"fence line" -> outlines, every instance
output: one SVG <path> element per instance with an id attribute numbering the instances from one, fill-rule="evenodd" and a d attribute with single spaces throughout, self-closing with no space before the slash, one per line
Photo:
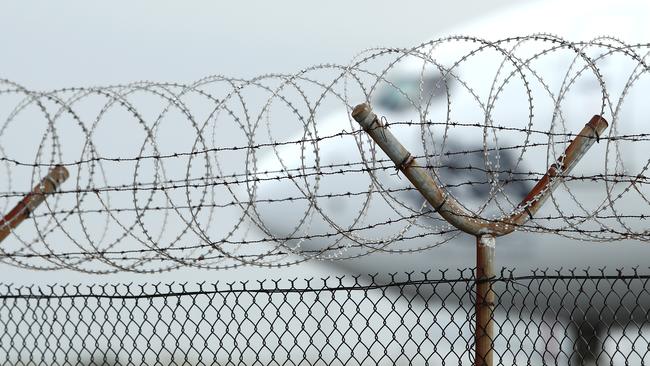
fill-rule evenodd
<path id="1" fill-rule="evenodd" d="M 273 365 L 324 364 L 369 365 L 468 364 L 473 361 L 474 278 L 472 269 L 455 271 L 395 274 L 389 276 L 353 276 L 320 279 L 219 283 L 68 285 L 14 287 L 10 285 L 0 285 L 0 353 L 4 354 L 1 365 L 76 365 L 93 364 L 116 365 L 221 364 Z M 490 283 L 499 294 L 493 315 L 496 330 L 493 345 L 496 364 L 578 365 L 595 359 L 601 365 L 643 364 L 650 361 L 650 330 L 647 326 L 650 300 L 650 276 L 646 270 L 538 270 L 527 274 L 504 268 Z"/>

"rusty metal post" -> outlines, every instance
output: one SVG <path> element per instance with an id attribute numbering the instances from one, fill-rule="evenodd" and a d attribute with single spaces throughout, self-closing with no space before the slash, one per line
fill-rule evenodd
<path id="1" fill-rule="evenodd" d="M 494 329 L 493 314 L 496 298 L 492 285 L 492 280 L 495 276 L 494 269 L 495 247 L 496 237 L 509 234 L 532 218 L 552 192 L 559 182 L 558 178 L 569 173 L 589 149 L 599 138 L 608 126 L 604 118 L 597 115 L 592 118 L 569 145 L 560 159 L 554 163 L 521 203 L 509 215 L 496 220 L 487 220 L 468 211 L 448 192 L 429 175 L 428 170 L 420 166 L 414 158 L 382 123 L 366 102 L 353 108 L 352 116 L 371 137 L 429 203 L 446 221 L 462 231 L 475 236 L 477 241 L 476 258 L 476 293 L 475 366 L 493 366 Z"/>
<path id="2" fill-rule="evenodd" d="M 48 194 L 55 192 L 58 188 L 69 176 L 67 169 L 60 165 L 56 165 L 39 184 L 34 187 L 32 191 L 25 196 L 11 211 L 0 220 L 0 243 L 21 223 L 46 199 Z"/>
<path id="3" fill-rule="evenodd" d="M 492 288 L 492 280 L 495 275 L 494 267 L 495 249 L 495 237 L 491 235 L 487 234 L 476 237 L 476 296 L 475 309 L 476 317 L 475 340 L 475 366 L 489 366 L 493 365 L 494 332 L 494 320 L 493 316 L 495 303 L 495 294 Z"/>

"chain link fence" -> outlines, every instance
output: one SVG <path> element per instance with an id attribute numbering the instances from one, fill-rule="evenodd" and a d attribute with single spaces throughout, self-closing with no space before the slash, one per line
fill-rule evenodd
<path id="1" fill-rule="evenodd" d="M 475 279 L 473 270 L 467 270 L 363 277 L 353 276 L 319 279 L 224 283 L 117 285 L 22 287 L 3 285 L 0 290 L 0 364 L 6 365 L 473 365 Z M 535 271 L 523 277 L 514 271 L 502 270 L 497 277 L 490 280 L 497 295 L 494 314 L 495 332 L 493 343 L 495 365 L 520 365 L 637 365 L 650 363 L 649 290 L 650 274 L 641 274 L 636 271 Z"/>

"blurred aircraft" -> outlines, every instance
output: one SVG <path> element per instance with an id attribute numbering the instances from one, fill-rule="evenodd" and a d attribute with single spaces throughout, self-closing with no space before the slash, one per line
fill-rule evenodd
<path id="1" fill-rule="evenodd" d="M 625 40 L 645 34 L 650 40 L 650 30 L 645 26 L 642 8 L 647 4 L 638 0 L 628 17 L 614 23 L 604 21 L 613 10 L 597 2 L 587 7 L 554 1 L 532 4 L 499 14 L 455 32 L 465 34 L 479 34 L 486 39 L 510 35 L 508 29 L 516 29 L 521 34 L 540 30 L 540 24 L 553 17 L 553 30 L 568 40 L 588 40 L 592 32 L 610 32 Z M 394 85 L 381 84 L 370 101 L 374 111 L 389 122 L 420 120 L 411 101 L 432 100 L 426 120 L 445 122 L 446 88 L 450 90 L 454 122 L 485 122 L 486 116 L 472 96 L 463 89 L 454 78 L 447 77 L 416 59 L 408 61 L 387 78 Z M 442 148 L 440 138 L 446 126 L 432 127 L 433 133 L 424 136 L 420 126 L 392 126 L 391 130 L 412 154 L 434 156 L 429 163 L 440 168 L 435 172 L 442 183 L 458 187 L 449 189 L 461 202 L 477 210 L 490 197 L 490 184 L 461 184 L 467 181 L 479 182 L 487 178 L 482 169 L 489 169 L 484 154 L 483 130 L 475 128 L 449 128 Z M 550 266 L 624 266 L 645 265 L 644 256 L 650 253 L 650 248 L 638 243 L 624 242 L 589 245 L 557 236 L 538 235 L 519 233 L 507 238 L 499 238 L 497 258 L 500 265 L 522 268 L 542 268 Z M 350 262 L 350 271 L 369 273 L 380 269 L 384 272 L 418 268 L 472 266 L 474 241 L 466 235 L 430 251 L 431 255 L 405 256 L 396 261 L 392 255 L 385 262 L 374 257 Z M 317 153 L 295 146 L 281 147 L 259 160 L 257 172 L 299 168 L 317 163 L 322 167 L 361 160 L 356 140 L 321 140 Z M 551 149 L 530 147 L 520 158 L 521 149 L 502 149 L 522 144 L 524 136 L 520 131 L 509 133 L 500 131 L 495 143 L 487 139 L 490 148 L 501 148 L 487 159 L 493 170 L 498 163 L 500 180 L 507 180 L 508 173 L 545 172 L 567 145 L 561 145 Z M 561 107 L 564 120 L 556 119 L 555 133 L 577 133 L 592 116 L 599 113 L 602 100 L 601 86 L 593 75 L 576 80 Z M 315 219 L 301 226 L 302 215 L 308 207 L 291 202 L 290 206 L 273 204 L 259 206 L 260 221 L 276 236 L 289 236 L 309 227 L 309 233 L 332 232 L 332 222 Z M 490 114 L 495 125 L 526 129 L 528 121 L 527 94 L 514 86 L 505 89 Z M 637 88 L 628 94 L 617 120 L 617 134 L 639 132 L 643 127 L 644 89 Z M 341 227 L 355 220 L 365 197 L 318 200 L 320 212 Z M 481 212 L 482 216 L 489 217 L 503 211 L 510 213 L 506 204 L 519 203 L 532 186 L 533 181 L 511 179 L 503 185 L 503 193 Z M 564 82 L 567 54 L 546 57 L 532 67 L 551 88 Z M 318 194 L 323 195 L 367 190 L 370 180 L 356 181 L 345 174 L 320 179 Z M 257 185 L 256 198 L 261 199 L 304 195 L 306 189 L 289 180 L 285 182 L 269 181 Z M 602 185 L 582 182 L 566 182 L 579 203 L 589 210 L 591 204 L 602 203 L 606 195 Z M 576 167 L 575 174 L 604 174 L 606 170 L 606 144 L 596 144 Z M 629 80 L 631 68 L 617 63 L 615 58 L 597 65 L 612 91 Z M 330 136 L 350 128 L 349 110 L 343 110 L 315 123 L 319 136 Z M 534 100 L 535 129 L 548 131 L 555 105 L 547 98 L 539 97 Z M 470 82 L 472 86 L 491 86 L 495 75 L 488 67 L 471 69 L 460 66 L 459 78 Z M 621 145 L 623 159 L 628 158 L 618 170 L 632 173 L 641 169 L 644 161 L 634 143 Z M 425 201 L 415 189 L 392 195 L 416 212 Z M 411 186 L 407 180 L 378 172 L 376 181 L 386 189 L 403 189 Z M 396 217 L 396 210 L 387 205 L 379 204 L 363 212 L 374 219 Z M 498 65 L 503 57 L 496 54 L 479 56 L 482 65 Z M 578 211 L 575 203 L 563 202 L 557 206 L 568 213 Z M 620 212 L 635 212 L 635 201 L 627 200 Z M 529 139 L 537 139 L 540 144 L 547 144 L 549 137 L 533 135 Z M 437 49 L 431 57 L 454 59 L 454 55 L 440 54 Z M 315 241 L 302 241 L 301 247 L 320 247 Z M 557 200 L 570 198 L 564 191 L 554 195 Z M 455 155 L 436 155 L 445 152 L 472 152 Z M 373 230 L 374 237 L 381 237 L 383 228 Z M 290 140 L 306 138 L 302 131 Z M 553 204 L 550 199 L 544 206 L 550 211 Z M 387 159 L 380 150 L 375 158 Z M 595 59 L 597 50 L 587 50 Z M 462 169 L 469 166 L 479 169 Z"/>
<path id="2" fill-rule="evenodd" d="M 650 4 L 641 0 L 614 4 L 603 1 L 586 3 L 547 1 L 522 5 L 459 28 L 449 33 L 475 35 L 483 39 L 494 40 L 516 35 L 551 32 L 571 41 L 587 41 L 607 33 L 629 43 L 650 41 L 650 28 L 645 24 Z M 412 154 L 434 156 L 427 163 L 442 167 L 436 170 L 437 179 L 448 185 L 458 187 L 449 189 L 459 201 L 478 211 L 491 195 L 490 184 L 461 184 L 468 181 L 486 180 L 486 172 L 462 168 L 469 166 L 485 169 L 496 166 L 506 171 L 524 174 L 529 171 L 544 172 L 564 150 L 565 145 L 554 148 L 531 148 L 520 157 L 521 149 L 502 149 L 485 159 L 482 129 L 450 128 L 441 148 L 445 126 L 433 126 L 427 132 L 418 126 L 392 125 L 391 130 Z M 403 190 L 409 186 L 409 181 L 379 171 L 374 181 L 385 189 L 396 191 L 386 198 L 377 194 L 368 208 L 363 196 L 319 200 L 313 217 L 305 217 L 304 212 L 310 209 L 308 202 L 301 206 L 261 205 L 258 209 L 259 218 L 266 230 L 279 237 L 294 235 L 336 232 L 334 226 L 345 229 L 364 213 L 366 221 L 380 223 L 387 218 L 395 219 L 409 212 L 432 211 L 416 190 Z M 373 94 L 370 102 L 375 112 L 389 122 L 422 120 L 412 102 L 429 101 L 427 120 L 445 121 L 447 93 L 451 94 L 453 119 L 460 122 L 485 122 L 486 115 L 472 95 L 455 79 L 418 59 L 408 59 L 386 76 L 392 84 L 382 83 Z M 497 267 L 515 267 L 521 270 L 540 268 L 647 267 L 650 249 L 646 244 L 628 240 L 594 244 L 551 234 L 537 234 L 524 232 L 497 239 Z M 474 266 L 475 238 L 462 234 L 420 238 L 404 244 L 403 249 L 416 248 L 437 241 L 449 241 L 436 248 L 413 255 L 378 254 L 330 263 L 353 273 L 387 273 L 436 268 L 465 268 Z M 352 139 L 319 142 L 318 153 L 289 146 L 280 148 L 260 160 L 256 171 L 268 171 L 297 168 L 317 162 L 322 167 L 361 160 L 359 145 Z M 602 89 L 593 74 L 576 78 L 561 107 L 564 125 L 556 126 L 555 132 L 577 133 L 594 114 L 599 114 L 602 101 Z M 583 213 L 592 211 L 607 200 L 604 183 L 576 181 L 559 188 L 554 198 L 562 213 Z M 525 129 L 528 122 L 527 93 L 513 81 L 508 83 L 491 113 L 493 124 Z M 503 58 L 502 54 L 486 52 L 476 57 L 480 62 L 462 64 L 454 71 L 481 96 L 486 96 L 495 78 L 502 82 L 504 77 L 495 73 Z M 617 120 L 617 134 L 637 133 L 647 121 L 643 119 L 644 100 L 650 89 L 647 82 L 627 95 Z M 601 60 L 598 48 L 587 48 L 586 55 L 595 59 L 611 94 L 616 97 L 633 72 L 628 58 L 612 56 Z M 560 91 L 570 67 L 573 54 L 557 52 L 534 62 L 531 66 L 554 92 Z M 491 217 L 516 205 L 526 194 L 535 182 L 515 180 L 503 185 L 503 191 L 481 211 L 482 217 Z M 572 174 L 585 175 L 612 173 L 614 160 L 604 143 L 594 145 Z M 358 179 L 358 174 L 323 176 L 318 183 L 320 196 L 344 192 L 363 192 L 371 183 L 370 179 Z M 280 183 L 276 181 L 263 182 L 257 186 L 256 199 L 278 198 L 304 195 L 316 182 L 306 180 L 303 187 L 291 181 Z M 319 136 L 329 136 L 351 128 L 349 110 L 342 110 L 316 122 Z M 631 143 L 621 145 L 624 166 L 616 166 L 615 171 L 637 175 L 648 154 Z M 535 129 L 548 130 L 555 106 L 549 95 L 534 94 Z M 486 139 L 489 148 L 521 145 L 525 136 L 519 132 L 499 132 L 497 141 Z M 643 205 L 629 197 L 615 203 L 619 212 L 635 214 L 643 213 Z M 404 223 L 376 227 L 369 231 L 374 238 L 397 235 Z M 431 51 L 431 57 L 440 60 L 455 60 L 460 54 L 443 45 Z M 322 250 L 333 241 L 317 239 L 292 243 L 304 250 Z M 417 220 L 423 231 L 444 225 L 432 214 Z M 601 325 L 614 320 L 585 317 L 584 322 L 597 334 Z M 553 201 L 548 200 L 539 215 L 558 214 Z M 442 151 L 476 151 L 460 155 L 437 155 Z M 541 144 L 549 141 L 547 136 L 532 136 Z M 508 173 L 498 173 L 498 180 L 508 181 Z M 387 159 L 386 155 L 379 150 L 375 159 Z M 565 295 L 561 292 L 547 298 L 561 299 Z M 622 324 L 632 319 L 618 319 Z M 304 138 L 304 132 L 294 138 Z"/>

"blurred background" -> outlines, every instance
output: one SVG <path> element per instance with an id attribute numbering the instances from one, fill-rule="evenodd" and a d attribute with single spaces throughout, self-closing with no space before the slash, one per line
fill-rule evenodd
<path id="1" fill-rule="evenodd" d="M 0 14 L 0 75 L 33 90 L 47 90 L 75 86 L 111 85 L 144 80 L 187 82 L 215 74 L 246 78 L 268 73 L 293 73 L 305 67 L 322 63 L 346 64 L 356 54 L 367 48 L 379 46 L 409 47 L 492 14 L 515 7 L 517 2 L 512 0 L 446 2 L 437 4 L 408 1 L 400 3 L 398 8 L 393 1 L 336 1 L 307 3 L 295 0 L 280 3 L 263 1 L 216 2 L 206 1 L 115 1 L 100 3 L 75 0 L 59 2 L 41 1 L 4 2 Z M 156 281 L 240 280 L 266 278 L 323 276 L 339 274 L 339 270 L 326 264 L 310 262 L 302 265 L 274 270 L 250 268 L 208 273 L 189 269 L 149 276 L 126 274 L 104 276 L 90 275 L 62 270 L 51 272 L 26 271 L 2 264 L 3 281 L 17 283 Z"/>
<path id="2" fill-rule="evenodd" d="M 502 0 L 488 2 L 467 0 L 438 3 L 375 1 L 331 1 L 324 3 L 245 1 L 232 2 L 184 1 L 114 1 L 103 3 L 92 3 L 78 0 L 57 2 L 39 1 L 4 2 L 0 14 L 0 77 L 9 79 L 32 90 L 48 90 L 75 86 L 112 85 L 147 80 L 189 83 L 208 75 L 222 75 L 245 78 L 270 73 L 293 73 L 308 66 L 326 63 L 346 64 L 358 53 L 370 47 L 410 47 L 440 36 L 461 33 L 489 39 L 538 32 L 559 33 L 571 40 L 592 38 L 602 34 L 612 34 L 629 42 L 644 38 L 643 23 L 627 21 L 629 17 L 648 9 L 641 1 L 620 2 L 614 9 L 605 1 L 595 1 L 588 4 L 565 4 L 559 0 L 546 2 Z M 232 271 L 204 272 L 188 269 L 155 275 L 155 281 L 225 280 L 336 275 L 340 269 L 321 262 L 310 263 L 283 269 L 244 268 Z M 0 267 L 5 281 L 17 283 L 151 281 L 152 277 L 128 274 L 96 276 L 64 271 L 42 273 L 17 269 L 4 265 Z M 546 16 L 531 16 L 531 5 L 544 9 Z"/>
<path id="3" fill-rule="evenodd" d="M 650 41 L 650 30 L 645 19 L 650 12 L 650 5 L 643 1 L 619 1 L 614 7 L 609 1 L 597 0 L 588 2 L 491 0 L 459 0 L 446 2 L 392 1 L 383 0 L 308 2 L 294 0 L 278 2 L 262 1 L 166 1 L 156 0 L 95 2 L 72 0 L 54 2 L 44 1 L 4 1 L 0 6 L 0 76 L 34 91 L 45 91 L 77 86 L 86 87 L 125 84 L 145 80 L 188 84 L 210 75 L 245 78 L 274 73 L 293 74 L 310 66 L 329 63 L 345 65 L 362 51 L 374 47 L 412 47 L 429 40 L 455 34 L 461 34 L 492 40 L 541 32 L 556 34 L 570 41 L 589 40 L 601 35 L 611 35 L 628 43 Z M 186 268 L 150 275 L 122 272 L 109 275 L 95 275 L 66 270 L 42 272 L 0 264 L 0 283 L 35 285 L 75 283 L 217 282 L 338 276 L 351 272 L 399 271 L 432 268 L 463 262 L 465 267 L 474 264 L 474 238 L 462 236 L 469 244 L 456 252 L 454 261 L 448 260 L 449 248 L 460 248 L 455 241 L 443 249 L 401 256 L 368 256 L 358 261 L 337 262 L 313 261 L 282 268 L 243 267 L 232 270 L 209 271 Z M 498 247 L 497 258 L 507 258 L 506 252 L 525 261 L 533 258 L 551 267 L 574 268 L 584 258 L 584 266 L 605 264 L 612 268 L 646 263 L 649 251 L 646 243 L 625 243 L 624 247 L 578 243 L 549 235 L 542 246 L 541 234 L 517 233 L 511 236 L 511 247 Z M 131 140 L 112 123 L 97 141 L 100 145 L 127 155 L 111 138 L 128 145 Z M 0 134 L 10 152 L 27 152 L 27 160 L 34 144 Z M 636 96 L 626 99 L 627 105 L 643 106 L 646 116 L 648 106 L 637 101 L 647 98 L 648 77 L 645 89 L 638 87 Z M 410 303 L 386 301 L 379 308 L 405 313 L 412 308 Z M 288 138 L 301 130 L 295 124 L 279 124 L 286 127 L 277 133 Z M 14 136 L 29 135 L 31 126 L 25 124 L 14 129 Z M 611 74 L 616 74 L 617 64 L 598 64 Z M 482 64 L 473 70 L 479 75 L 470 79 L 481 82 Z M 607 347 L 619 349 L 621 334 Z M 632 202 L 626 212 L 647 207 Z M 339 106 L 328 117 L 337 118 L 344 110 Z M 437 322 L 445 326 L 453 321 L 442 316 Z M 639 162 L 646 162 L 647 154 L 641 151 Z M 18 180 L 29 178 L 17 169 Z M 515 260 L 509 260 L 508 266 L 523 265 Z M 13 310 L 26 315 L 20 305 Z M 311 308 L 297 312 L 311 315 Z M 14 106 L 0 105 L 1 112 Z M 133 310 L 125 307 L 124 318 Z M 507 333 L 529 333 L 523 329 Z M 166 131 L 175 140 L 175 131 Z M 549 250 L 547 243 L 560 250 Z M 278 213 L 279 221 L 288 221 Z M 37 335 L 41 328 L 31 328 Z M 238 133 L 218 131 L 224 135 Z M 555 69 L 546 69 L 555 76 Z M 20 189 L 30 189 L 29 183 Z M 539 330 L 532 326 L 531 334 Z M 132 342 L 139 347 L 145 343 Z"/>

